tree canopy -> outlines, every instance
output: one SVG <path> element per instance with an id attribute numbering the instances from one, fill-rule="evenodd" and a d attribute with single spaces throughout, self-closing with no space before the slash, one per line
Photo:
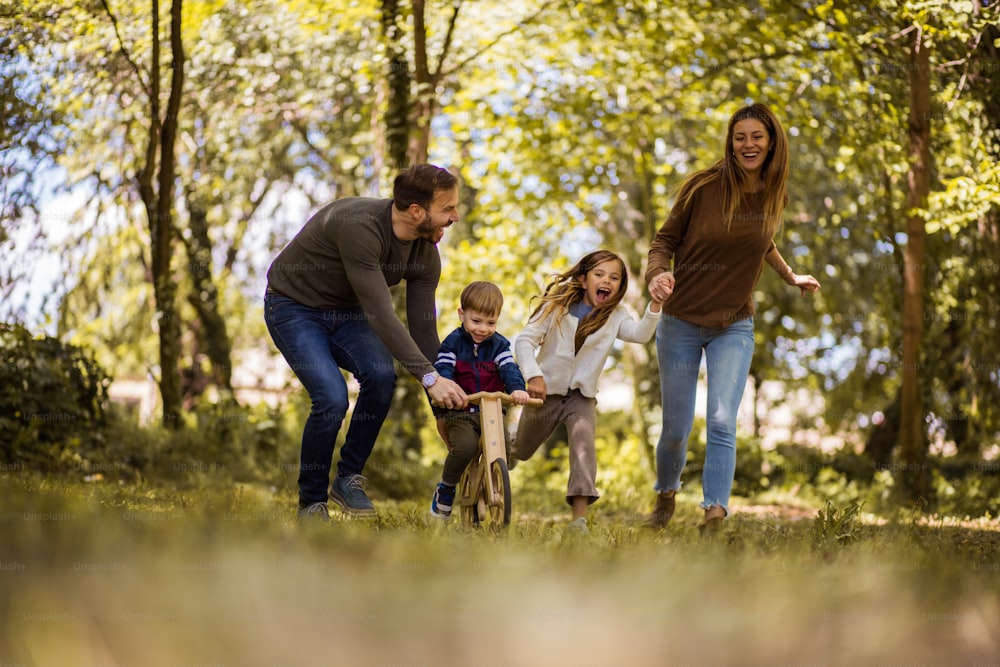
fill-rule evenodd
<path id="1" fill-rule="evenodd" d="M 544 280 L 596 245 L 624 254 L 635 285 L 628 301 L 638 310 L 646 298 L 641 279 L 646 251 L 684 176 L 718 159 L 729 114 L 752 100 L 775 108 L 791 139 L 790 202 L 777 244 L 796 272 L 815 274 L 825 286 L 813 300 L 802 299 L 767 271 L 756 292 L 758 349 L 751 375 L 822 394 L 826 406 L 819 427 L 865 439 L 880 429 L 898 429 L 893 406 L 916 416 L 920 434 L 907 436 L 919 450 L 951 446 L 972 457 L 997 454 L 1000 426 L 1000 293 L 1000 67 L 996 2 L 730 2 L 550 2 L 218 0 L 126 3 L 113 0 L 0 0 L 0 66 L 3 256 L 17 259 L 0 266 L 1 320 L 41 324 L 88 350 L 112 373 L 199 378 L 227 389 L 241 350 L 268 344 L 259 309 L 263 272 L 271 258 L 321 202 L 340 195 L 383 195 L 400 160 L 426 159 L 455 169 L 463 178 L 464 221 L 442 244 L 446 265 L 439 297 L 442 330 L 450 329 L 459 289 L 473 276 L 496 281 L 508 296 L 500 329 L 516 334 Z M 636 428 L 656 428 L 657 380 L 650 347 L 620 353 L 636 392 Z M 45 250 L 64 258 L 58 282 L 33 313 L 23 287 Z M 904 284 L 908 268 L 921 282 L 904 322 Z M 926 131 L 928 164 L 917 164 L 915 123 Z M 175 327 L 176 358 L 157 356 L 168 328 Z M 143 175 L 164 174 L 155 192 L 143 192 Z M 926 176 L 926 193 L 915 190 L 914 174 Z M 161 140 L 172 123 L 177 131 L 171 147 Z M 917 317 L 920 335 L 903 341 Z M 923 260 L 907 260 L 920 241 Z"/>

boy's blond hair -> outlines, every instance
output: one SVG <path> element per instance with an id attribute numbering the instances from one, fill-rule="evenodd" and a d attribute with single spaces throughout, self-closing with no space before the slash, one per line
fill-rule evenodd
<path id="1" fill-rule="evenodd" d="M 484 281 L 474 281 L 465 287 L 460 296 L 460 305 L 463 311 L 468 310 L 476 311 L 487 316 L 496 317 L 500 314 L 503 304 L 503 296 L 499 287 L 492 283 Z"/>

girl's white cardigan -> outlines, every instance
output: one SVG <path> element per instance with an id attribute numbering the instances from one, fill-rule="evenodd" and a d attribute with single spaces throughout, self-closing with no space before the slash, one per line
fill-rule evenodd
<path id="1" fill-rule="evenodd" d="M 616 338 L 628 342 L 645 343 L 653 337 L 660 316 L 660 312 L 652 312 L 648 305 L 642 319 L 637 322 L 624 305 L 619 304 L 602 328 L 588 336 L 578 354 L 574 354 L 574 338 L 579 320 L 566 311 L 557 327 L 553 325 L 558 313 L 553 313 L 543 319 L 533 318 L 515 339 L 515 355 L 525 380 L 542 375 L 546 385 L 547 394 L 564 395 L 577 388 L 585 397 L 596 397 L 599 377 Z"/>

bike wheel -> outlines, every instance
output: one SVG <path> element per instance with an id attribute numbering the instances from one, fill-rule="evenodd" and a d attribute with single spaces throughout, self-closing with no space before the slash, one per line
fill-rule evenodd
<path id="1" fill-rule="evenodd" d="M 496 459 L 490 464 L 489 472 L 495 489 L 499 491 L 497 502 L 488 502 L 488 509 L 491 522 L 497 525 L 501 524 L 505 526 L 510 524 L 512 510 L 510 477 L 506 462 L 502 459 Z"/>

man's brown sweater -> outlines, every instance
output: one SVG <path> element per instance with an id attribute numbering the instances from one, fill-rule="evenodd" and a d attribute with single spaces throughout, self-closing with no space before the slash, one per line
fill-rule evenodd
<path id="1" fill-rule="evenodd" d="M 362 308 L 365 318 L 395 358 L 412 374 L 418 378 L 435 370 L 432 363 L 440 343 L 437 331 L 435 293 L 440 278 L 441 262 L 436 245 L 426 240 L 400 241 L 393 235 L 391 217 L 392 200 L 367 198 L 346 198 L 329 203 L 312 217 L 274 260 L 267 274 L 268 288 L 307 306 L 323 310 Z M 409 333 L 395 313 L 389 287 L 406 280 L 406 307 Z"/>

